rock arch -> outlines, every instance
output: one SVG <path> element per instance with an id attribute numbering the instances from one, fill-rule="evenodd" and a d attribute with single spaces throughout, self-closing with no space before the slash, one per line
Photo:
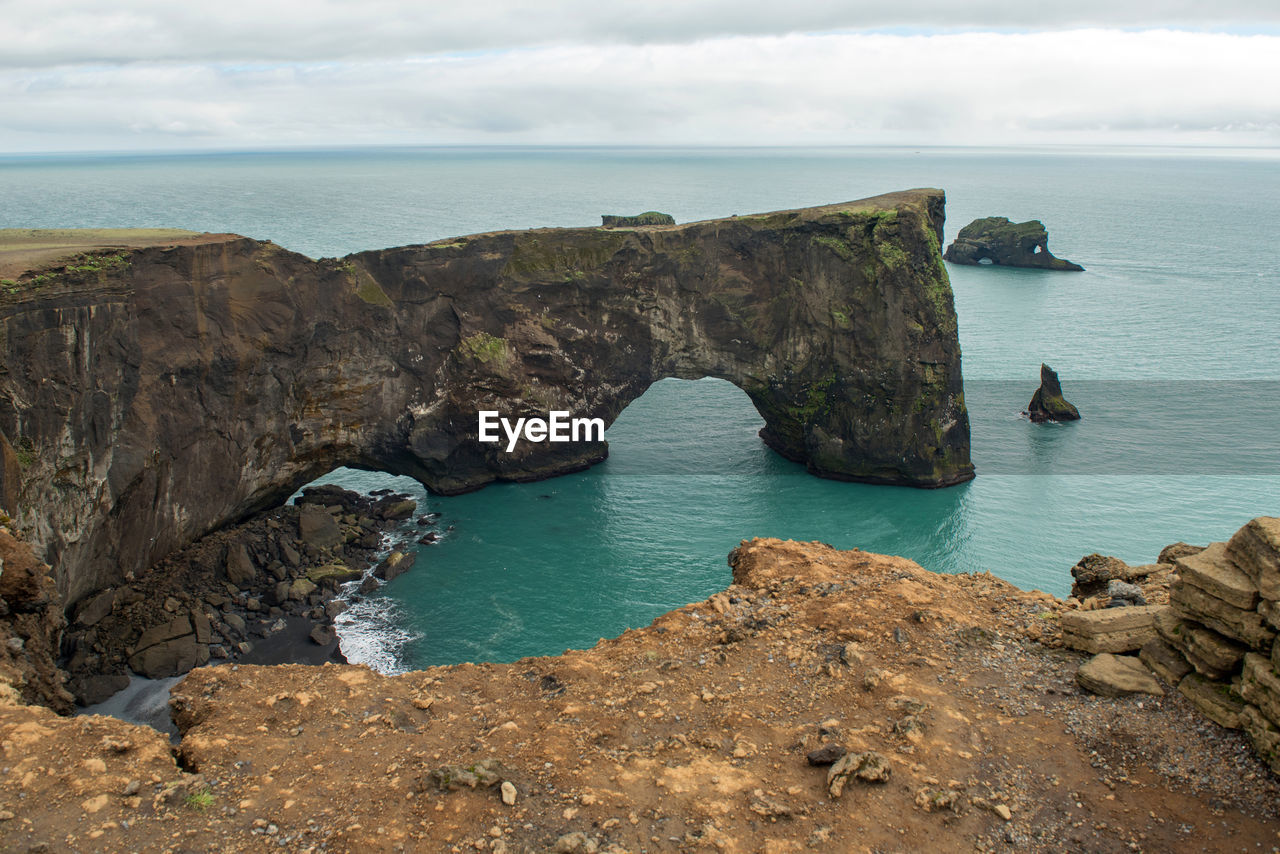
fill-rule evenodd
<path id="1" fill-rule="evenodd" d="M 947 486 L 972 478 L 954 307 L 939 251 L 944 199 L 940 190 L 916 190 L 831 206 L 668 226 L 558 229 L 500 232 L 316 261 L 246 237 L 212 236 L 204 245 L 142 248 L 94 272 L 64 268 L 0 301 L 5 373 L 0 379 L 0 451 L 5 456 L 0 497 L 51 562 L 68 603 L 136 571 L 220 525 L 282 500 L 298 486 L 341 464 L 410 475 L 443 494 L 474 489 L 494 480 L 531 480 L 577 470 L 605 458 L 605 444 L 520 444 L 513 453 L 477 441 L 477 411 L 492 408 L 514 418 L 561 410 L 611 421 L 658 378 L 716 376 L 743 388 L 765 420 L 764 441 L 819 476 L 927 487 Z"/>

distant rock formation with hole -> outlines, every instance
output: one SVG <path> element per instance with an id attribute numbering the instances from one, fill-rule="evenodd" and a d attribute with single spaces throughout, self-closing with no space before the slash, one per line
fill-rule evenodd
<path id="1" fill-rule="evenodd" d="M 986 263 L 1002 266 L 1068 271 L 1084 271 L 1083 267 L 1070 261 L 1056 257 L 1047 249 L 1048 235 L 1045 226 L 1038 219 L 1017 224 L 1004 217 L 987 217 L 975 220 L 962 228 L 943 256 L 945 261 L 965 265 L 978 265 Z"/>

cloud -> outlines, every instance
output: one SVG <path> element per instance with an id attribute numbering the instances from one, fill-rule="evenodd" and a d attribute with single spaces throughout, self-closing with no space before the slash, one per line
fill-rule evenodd
<path id="1" fill-rule="evenodd" d="M 1280 140 L 1280 90 L 1259 83 L 1280 78 L 1280 36 L 1196 32 L 1092 29 L 1048 32 L 931 34 L 842 33 L 723 37 L 676 43 L 564 44 L 475 53 L 340 61 L 92 64 L 0 70 L 0 150 L 184 147 L 234 147 L 382 143 L 895 144 L 972 144 L 1094 142 L 1277 144 Z"/>
<path id="2" fill-rule="evenodd" d="M 785 4 L 738 0 L 648 0 L 624 4 L 585 0 L 474 0 L 456 3 L 419 0 L 224 0 L 213 6 L 157 0 L 6 0 L 0 23 L 0 66 L 30 68 L 75 64 L 274 62 L 376 60 L 553 45 L 680 44 L 731 37 L 895 28 L 934 32 L 1004 29 L 1043 31 L 1080 28 L 1173 27 L 1280 31 L 1280 5 L 1271 0 L 1147 0 L 1077 0 L 1071 3 L 1030 3 L 1025 0 L 898 0 L 889 4 L 880 0 L 789 0 Z"/>

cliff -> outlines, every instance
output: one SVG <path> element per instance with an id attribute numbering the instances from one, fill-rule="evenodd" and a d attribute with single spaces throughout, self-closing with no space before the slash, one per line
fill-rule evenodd
<path id="1" fill-rule="evenodd" d="M 954 307 L 939 252 L 944 199 L 938 190 L 915 190 L 844 204 L 671 226 L 553 229 L 493 233 L 315 261 L 265 242 L 225 234 L 143 248 L 85 249 L 77 258 L 8 280 L 0 295 L 0 501 L 51 566 L 68 607 L 95 590 L 126 580 L 197 537 L 280 501 L 313 478 L 342 465 L 412 476 L 439 493 L 458 493 L 497 480 L 530 480 L 578 470 L 606 457 L 605 442 L 519 443 L 513 452 L 477 440 L 477 410 L 497 410 L 512 418 L 563 410 L 609 423 L 658 378 L 720 376 L 743 388 L 766 421 L 761 435 L 771 447 L 821 476 L 932 488 L 972 478 Z"/>
<path id="2" fill-rule="evenodd" d="M 220 850 L 579 852 L 1026 851 L 1152 851 L 1268 849 L 1275 843 L 1280 786 L 1239 735 L 1206 723 L 1179 692 L 1113 699 L 1083 694 L 1074 675 L 1085 656 L 1055 647 L 1064 604 L 1042 593 L 1025 593 L 989 575 L 942 576 L 906 560 L 814 544 L 753 539 L 730 554 L 734 583 L 725 590 L 587 650 L 502 664 L 465 664 L 388 677 L 355 666 L 200 667 L 176 688 L 171 706 L 182 735 L 176 764 L 165 735 L 105 717 L 60 718 L 44 708 L 0 703 L 0 849 L 17 851 Z"/>

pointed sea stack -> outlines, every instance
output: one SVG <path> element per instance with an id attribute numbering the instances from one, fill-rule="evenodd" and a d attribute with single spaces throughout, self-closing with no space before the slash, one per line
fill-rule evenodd
<path id="1" fill-rule="evenodd" d="M 1063 396 L 1059 380 L 1055 371 L 1043 363 L 1041 369 L 1041 384 L 1033 396 L 1028 407 L 1027 414 L 1033 423 L 1042 423 L 1048 421 L 1068 421 L 1079 420 L 1081 417 L 1076 407 L 1067 401 Z"/>
<path id="2" fill-rule="evenodd" d="M 944 254 L 944 260 L 955 264 L 974 265 L 989 263 L 994 265 L 1067 271 L 1084 271 L 1083 267 L 1067 260 L 1055 257 L 1047 248 L 1048 235 L 1045 226 L 1038 219 L 1017 224 L 1004 217 L 988 217 L 974 220 L 962 229 Z"/>

